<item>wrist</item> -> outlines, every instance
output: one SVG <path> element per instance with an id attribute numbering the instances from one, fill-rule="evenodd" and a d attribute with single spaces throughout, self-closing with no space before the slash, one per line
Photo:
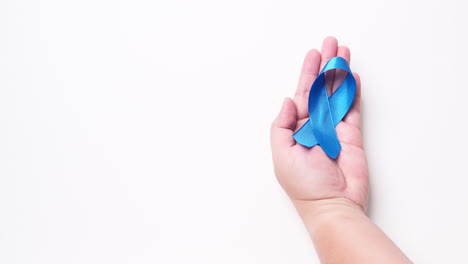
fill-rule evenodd
<path id="1" fill-rule="evenodd" d="M 341 220 L 357 217 L 363 217 L 367 218 L 365 215 L 364 209 L 355 203 L 348 199 L 343 197 L 337 198 L 329 198 L 310 201 L 298 200 L 292 201 L 296 208 L 306 227 L 311 235 L 318 227 L 319 229 L 321 225 L 336 221 L 343 221 Z"/>
<path id="2" fill-rule="evenodd" d="M 322 263 L 412 263 L 401 251 L 365 214 L 363 209 L 355 203 L 348 199 L 344 198 L 332 198 L 323 200 L 307 201 L 293 201 L 307 229 L 316 249 L 316 251 Z"/>

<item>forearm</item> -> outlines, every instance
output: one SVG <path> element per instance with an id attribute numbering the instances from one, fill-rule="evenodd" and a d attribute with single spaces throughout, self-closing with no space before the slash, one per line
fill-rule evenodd
<path id="1" fill-rule="evenodd" d="M 313 241 L 319 257 L 322 263 L 330 264 L 339 263 L 357 263 L 361 264 L 370 263 L 412 263 L 380 228 L 379 228 L 366 216 L 361 208 L 345 198 L 335 198 L 333 199 L 327 199 L 311 202 L 295 202 L 296 207 L 303 220 L 306 227 Z"/>

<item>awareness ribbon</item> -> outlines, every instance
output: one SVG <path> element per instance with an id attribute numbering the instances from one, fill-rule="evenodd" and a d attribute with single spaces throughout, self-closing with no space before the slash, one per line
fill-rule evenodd
<path id="1" fill-rule="evenodd" d="M 328 61 L 312 85 L 310 91 L 308 105 L 309 118 L 305 124 L 293 135 L 294 139 L 300 144 L 307 147 L 312 147 L 318 144 L 328 156 L 334 159 L 338 156 L 341 150 L 341 145 L 338 139 L 335 128 L 337 124 L 341 121 L 349 110 L 353 102 L 356 91 L 356 82 L 346 60 L 341 57 L 334 57 Z M 329 98 L 327 92 L 325 78 L 325 72 L 335 69 L 340 69 L 347 72 L 346 77 L 333 94 Z"/>

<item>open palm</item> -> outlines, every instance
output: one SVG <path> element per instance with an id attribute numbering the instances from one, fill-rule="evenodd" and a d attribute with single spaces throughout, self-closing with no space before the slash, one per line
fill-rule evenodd
<path id="1" fill-rule="evenodd" d="M 367 201 L 368 187 L 368 175 L 367 162 L 363 146 L 361 132 L 360 103 L 360 79 L 358 75 L 354 74 L 357 84 L 357 91 L 354 103 L 345 117 L 336 127 L 337 134 L 342 147 L 341 151 L 336 160 L 329 158 L 319 146 L 308 148 L 296 143 L 292 136 L 308 119 L 308 98 L 311 85 L 328 60 L 336 56 L 344 57 L 350 63 L 350 50 L 344 46 L 338 46 L 336 38 L 329 37 L 324 40 L 321 52 L 314 50 L 309 51 L 305 58 L 299 82 L 294 100 L 286 98 L 280 112 L 272 125 L 271 132 L 271 142 L 275 173 L 280 183 L 293 201 L 312 201 L 333 198 L 346 198 L 358 205 L 365 210 Z M 345 72 L 336 70 L 336 72 L 330 71 L 326 77 L 329 95 L 337 89 L 346 76 Z"/>

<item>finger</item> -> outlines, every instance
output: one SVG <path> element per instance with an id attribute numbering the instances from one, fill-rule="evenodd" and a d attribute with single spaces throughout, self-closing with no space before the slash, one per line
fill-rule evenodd
<path id="1" fill-rule="evenodd" d="M 324 69 L 323 68 L 331 58 L 336 57 L 336 54 L 338 50 L 338 41 L 333 37 L 328 37 L 323 41 L 322 48 L 322 60 L 320 65 L 320 69 Z M 325 81 L 327 88 L 328 96 L 330 96 L 333 83 L 333 80 L 335 75 L 335 71 L 330 71 L 325 74 Z"/>
<path id="2" fill-rule="evenodd" d="M 340 70 L 335 70 L 335 74 L 332 88 L 331 92 L 333 93 L 341 84 L 344 80 L 347 74 L 346 71 Z M 349 65 L 350 61 L 350 51 L 348 47 L 344 46 L 339 46 L 337 52 L 337 56 L 344 58 L 348 63 Z"/>
<path id="3" fill-rule="evenodd" d="M 361 101 L 361 80 L 359 74 L 355 73 L 353 73 L 353 75 L 356 81 L 356 93 L 354 101 L 350 109 L 343 120 L 345 122 L 351 125 L 360 129 L 361 127 L 361 117 L 360 113 Z"/>
<path id="4" fill-rule="evenodd" d="M 298 84 L 294 98 L 294 100 L 297 106 L 298 115 L 298 119 L 302 119 L 308 117 L 308 99 L 311 85 L 317 76 L 319 71 L 321 58 L 321 53 L 314 49 L 308 52 L 305 57 Z"/>
<path id="5" fill-rule="evenodd" d="M 330 36 L 326 38 L 323 41 L 321 53 L 322 57 L 320 69 L 324 69 L 323 68 L 328 61 L 332 58 L 336 56 L 338 47 L 338 43 L 335 37 Z"/>
<path id="6" fill-rule="evenodd" d="M 337 56 L 344 58 L 348 63 L 349 65 L 350 63 L 350 51 L 348 47 L 343 45 L 341 46 L 339 46 L 337 50 Z"/>
<path id="7" fill-rule="evenodd" d="M 295 141 L 293 137 L 293 131 L 295 130 L 297 122 L 297 111 L 296 106 L 293 100 L 289 98 L 285 98 L 281 109 L 278 115 L 272 124 L 270 134 L 271 138 L 271 143 L 273 151 L 274 152 L 279 149 L 287 148 L 294 145 Z"/>

